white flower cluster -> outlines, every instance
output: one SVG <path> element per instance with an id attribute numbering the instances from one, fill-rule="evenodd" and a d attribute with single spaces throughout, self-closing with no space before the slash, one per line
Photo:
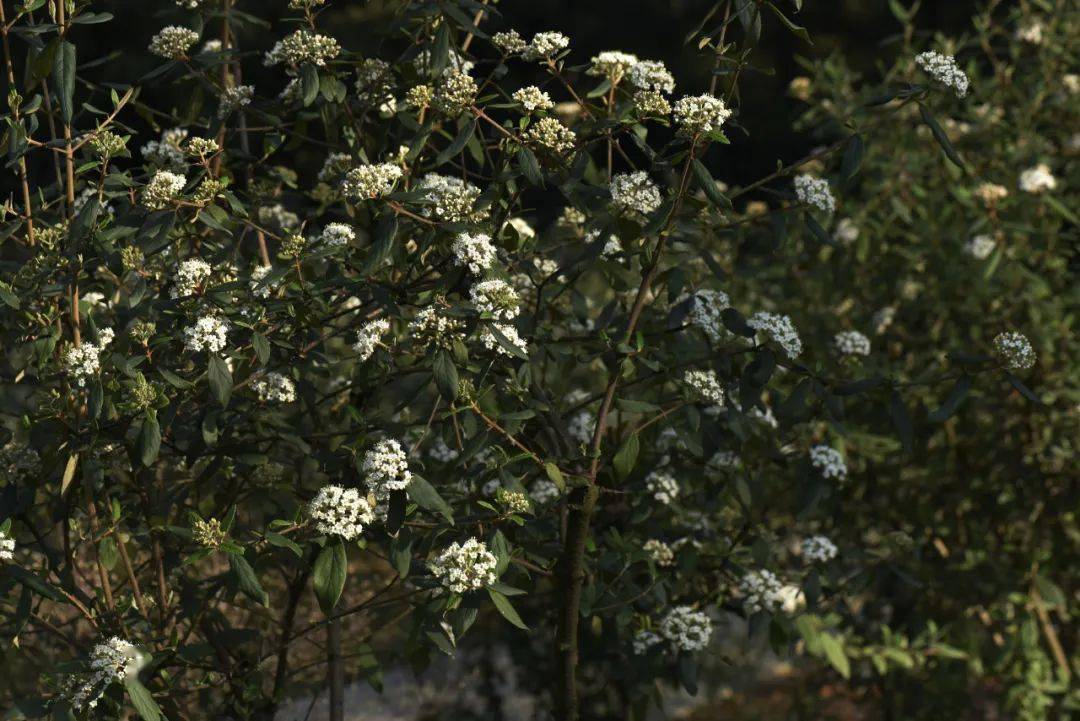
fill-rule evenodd
<path id="1" fill-rule="evenodd" d="M 99 339 L 97 343 L 84 342 L 77 346 L 73 345 L 66 350 L 63 359 L 66 372 L 79 387 L 85 387 L 89 379 L 98 373 L 100 369 L 100 357 L 106 346 L 110 344 L 114 338 L 114 331 L 110 328 L 103 328 L 98 333 Z"/>
<path id="2" fill-rule="evenodd" d="M 565 155 L 573 150 L 577 141 L 577 135 L 556 118 L 552 117 L 543 117 L 528 127 L 523 134 L 523 138 L 526 143 L 540 150 L 557 155 Z"/>
<path id="3" fill-rule="evenodd" d="M 437 110 L 451 117 L 456 117 L 474 104 L 479 90 L 477 83 L 466 71 L 454 69 L 448 69 L 440 79 L 432 99 L 432 106 Z"/>
<path id="4" fill-rule="evenodd" d="M 686 96 L 675 102 L 673 106 L 674 117 L 684 133 L 692 136 L 711 133 L 720 129 L 732 113 L 722 100 L 711 95 L 704 94 L 696 96 Z"/>
<path id="5" fill-rule="evenodd" d="M 118 637 L 112 637 L 103 643 L 95 644 L 90 656 L 88 676 L 75 678 L 64 690 L 63 695 L 69 701 L 76 712 L 94 708 L 109 685 L 136 677 L 140 669 L 145 665 L 146 657 L 131 643 Z"/>
<path id="6" fill-rule="evenodd" d="M 452 461 L 459 457 L 459 452 L 455 449 L 449 446 L 441 436 L 436 436 L 431 446 L 428 451 L 428 455 L 438 462 L 447 463 Z"/>
<path id="7" fill-rule="evenodd" d="M 631 84 L 640 90 L 655 91 L 669 94 L 673 92 L 675 87 L 674 77 L 666 67 L 662 61 L 643 60 L 636 63 L 630 70 L 628 78 Z"/>
<path id="8" fill-rule="evenodd" d="M 522 52 L 523 59 L 530 61 L 546 61 L 569 47 L 569 38 L 560 32 L 549 31 L 535 34 L 530 42 Z"/>
<path id="9" fill-rule="evenodd" d="M 638 56 L 620 51 L 603 51 L 591 59 L 587 75 L 605 77 L 614 85 L 618 84 L 639 61 Z"/>
<path id="10" fill-rule="evenodd" d="M 834 478 L 842 481 L 847 477 L 848 469 L 841 453 L 827 445 L 819 444 L 810 449 L 810 460 L 813 467 L 819 471 L 824 478 Z"/>
<path id="11" fill-rule="evenodd" d="M 642 548 L 656 565 L 663 567 L 671 566 L 674 562 L 674 553 L 670 546 L 661 540 L 655 539 L 649 539 L 644 543 Z"/>
<path id="12" fill-rule="evenodd" d="M 373 354 L 382 336 L 389 332 L 390 326 L 389 320 L 382 318 L 377 318 L 366 323 L 357 331 L 357 339 L 353 346 L 353 350 L 358 356 L 360 362 L 367 361 Z"/>
<path id="13" fill-rule="evenodd" d="M 737 468 L 741 463 L 741 458 L 736 452 L 729 450 L 719 450 L 708 460 L 707 465 L 711 468 L 722 470 Z"/>
<path id="14" fill-rule="evenodd" d="M 186 166 L 184 153 L 181 147 L 188 135 L 188 131 L 181 128 L 172 128 L 163 131 L 159 140 L 151 140 L 144 144 L 140 152 L 146 162 L 157 167 L 167 168 L 179 172 L 184 170 Z"/>
<path id="15" fill-rule="evenodd" d="M 1028 369 L 1034 365 L 1037 357 L 1032 345 L 1025 335 L 1016 331 L 1008 331 L 998 334 L 993 341 L 994 349 L 999 358 L 1011 369 Z"/>
<path id="16" fill-rule="evenodd" d="M 538 505 L 544 505 L 559 498 L 561 493 L 557 485 L 548 479 L 541 479 L 534 482 L 530 489 L 529 495 L 531 500 Z"/>
<path id="17" fill-rule="evenodd" d="M 691 304 L 688 317 L 691 324 L 703 331 L 714 343 L 731 334 L 724 326 L 721 315 L 723 310 L 731 305 L 729 296 L 725 292 L 711 289 L 700 289 L 691 296 Z"/>
<path id="18" fill-rule="evenodd" d="M 824 563 L 836 557 L 839 551 L 836 546 L 828 537 L 821 535 L 816 535 L 804 539 L 801 544 L 802 555 L 808 562 L 815 563 Z"/>
<path id="19" fill-rule="evenodd" d="M 794 186 L 796 195 L 800 203 L 812 206 L 831 214 L 835 209 L 835 200 L 832 194 L 828 180 L 816 178 L 807 174 L 801 174 L 794 179 Z"/>
<path id="20" fill-rule="evenodd" d="M 453 593 L 462 594 L 473 590 L 477 590 L 496 582 L 497 559 L 487 548 L 485 543 L 471 537 L 461 544 L 454 542 L 429 563 L 429 567 L 436 578 Z"/>
<path id="21" fill-rule="evenodd" d="M 518 316 L 520 299 L 516 291 L 507 282 L 497 279 L 491 279 L 474 284 L 470 289 L 470 299 L 474 306 L 482 313 L 488 314 L 500 321 L 509 321 Z"/>
<path id="22" fill-rule="evenodd" d="M 655 211 L 661 204 L 662 198 L 658 188 L 643 170 L 631 173 L 617 174 L 612 179 L 610 190 L 614 205 L 621 210 L 648 215 Z"/>
<path id="23" fill-rule="evenodd" d="M 706 370 L 690 369 L 685 372 L 684 381 L 702 400 L 715 406 L 723 405 L 725 397 L 724 391 L 715 372 L 710 369 Z"/>
<path id="24" fill-rule="evenodd" d="M 429 306 L 419 310 L 409 325 L 410 334 L 420 346 L 436 345 L 442 347 L 450 347 L 453 341 L 460 332 L 463 324 L 457 319 L 440 313 L 435 307 Z"/>
<path id="25" fill-rule="evenodd" d="M 264 56 L 264 63 L 267 67 L 280 64 L 295 65 L 306 63 L 321 67 L 326 65 L 327 61 L 336 58 L 340 52 L 340 47 L 336 39 L 314 33 L 306 29 L 299 29 L 290 35 L 277 42 L 273 48 Z"/>
<path id="26" fill-rule="evenodd" d="M 340 152 L 334 152 L 327 156 L 319 172 L 317 177 L 320 182 L 329 183 L 338 182 L 351 167 L 353 163 L 353 159 L 348 153 Z"/>
<path id="27" fill-rule="evenodd" d="M 225 88 L 220 97 L 217 115 L 219 119 L 225 118 L 233 112 L 251 104 L 255 96 L 255 86 L 247 85 Z"/>
<path id="28" fill-rule="evenodd" d="M 589 443 L 592 439 L 596 424 L 596 417 L 591 411 L 582 409 L 569 419 L 566 429 L 568 434 L 580 443 L 585 444 Z"/>
<path id="29" fill-rule="evenodd" d="M 506 55 L 511 56 L 522 53 L 528 46 L 526 42 L 516 30 L 512 29 L 508 31 L 496 32 L 491 39 L 492 44 Z"/>
<path id="30" fill-rule="evenodd" d="M 406 489 L 412 480 L 411 472 L 408 467 L 406 454 L 399 442 L 394 439 L 385 439 L 380 441 L 370 450 L 366 452 L 360 468 L 365 475 L 365 485 L 381 500 L 388 492 Z"/>
<path id="31" fill-rule="evenodd" d="M 340 248 L 346 246 L 355 239 L 356 234 L 352 227 L 347 224 L 338 222 L 331 222 L 325 227 L 320 236 L 322 243 L 331 248 Z"/>
<path id="32" fill-rule="evenodd" d="M 158 170 L 144 188 L 143 195 L 143 205 L 150 210 L 161 210 L 177 199 L 188 181 L 184 175 L 165 170 Z"/>
<path id="33" fill-rule="evenodd" d="M 519 104 L 528 112 L 532 112 L 548 110 L 554 107 L 554 104 L 547 92 L 543 91 L 535 86 L 528 86 L 515 91 L 512 96 L 513 100 Z"/>
<path id="34" fill-rule="evenodd" d="M 779 344 L 789 358 L 794 360 L 802 351 L 802 345 L 801 340 L 789 316 L 763 311 L 759 311 L 748 318 L 747 323 L 750 327 L 766 335 L 774 341 Z"/>
<path id="35" fill-rule="evenodd" d="M 744 607 L 749 615 L 764 610 L 772 612 L 782 604 L 782 585 L 773 573 L 767 570 L 749 571 L 740 581 L 740 588 L 743 598 Z"/>
<path id="36" fill-rule="evenodd" d="M 481 275 L 492 266 L 496 259 L 497 253 L 489 235 L 481 233 L 474 234 L 460 233 L 452 243 L 452 251 L 458 265 L 465 266 L 473 275 Z"/>
<path id="37" fill-rule="evenodd" d="M 486 216 L 485 211 L 475 209 L 475 204 L 482 191 L 474 185 L 459 178 L 429 172 L 421 178 L 416 189 L 425 192 L 433 207 L 424 209 L 424 215 L 430 215 L 433 210 L 437 218 L 451 223 L 464 222 L 476 222 Z"/>
<path id="38" fill-rule="evenodd" d="M 263 284 L 263 280 L 271 273 L 273 267 L 269 266 L 258 265 L 252 269 L 249 281 L 249 290 L 255 297 L 265 299 L 270 297 L 274 289 L 272 283 Z"/>
<path id="39" fill-rule="evenodd" d="M 212 269 L 209 263 L 199 258 L 190 258 L 181 262 L 175 273 L 173 286 L 170 291 L 170 297 L 174 299 L 190 296 L 198 292 L 203 283 L 212 275 Z"/>
<path id="40" fill-rule="evenodd" d="M 1019 188 L 1024 192 L 1036 194 L 1049 190 L 1055 189 L 1057 185 L 1057 181 L 1047 164 L 1041 163 L 1023 171 L 1019 178 Z"/>
<path id="41" fill-rule="evenodd" d="M 226 346 L 230 326 L 227 320 L 213 315 L 204 315 L 196 320 L 195 324 L 184 329 L 184 344 L 191 352 L 199 352 L 203 350 L 214 353 L 222 351 Z"/>
<path id="42" fill-rule="evenodd" d="M 520 335 L 516 327 L 506 324 L 495 324 L 495 328 L 501 333 L 508 343 L 523 354 L 528 354 L 528 344 Z M 486 325 L 481 328 L 480 340 L 486 349 L 496 351 L 501 354 L 509 356 L 515 355 L 502 344 L 489 327 Z"/>
<path id="43" fill-rule="evenodd" d="M 296 390 L 294 380 L 280 373 L 270 372 L 254 381 L 252 385 L 261 402 L 290 403 L 296 400 Z"/>
<path id="44" fill-rule="evenodd" d="M 199 34 L 191 29 L 179 26 L 167 26 L 160 31 L 152 38 L 148 48 L 151 53 L 167 59 L 180 59 L 186 56 L 187 52 L 199 39 Z"/>
<path id="45" fill-rule="evenodd" d="M 916 56 L 915 60 L 920 67 L 937 82 L 954 89 L 958 97 L 963 98 L 967 93 L 969 86 L 969 80 L 967 76 L 958 66 L 954 57 L 945 55 L 934 51 L 927 51 Z"/>
<path id="46" fill-rule="evenodd" d="M 706 648 L 711 637 L 712 631 L 712 622 L 706 614 L 686 605 L 673 607 L 661 621 L 659 627 L 660 634 L 678 650 L 686 652 L 700 651 Z"/>
<path id="47" fill-rule="evenodd" d="M 277 203 L 272 206 L 263 206 L 258 209 L 258 215 L 260 223 L 273 228 L 285 231 L 290 231 L 298 228 L 300 224 L 300 220 L 296 213 L 291 212 L 280 203 Z"/>
<path id="48" fill-rule="evenodd" d="M 850 244 L 859 238 L 860 231 L 859 226 L 850 218 L 842 218 L 837 223 L 833 233 L 836 239 L 842 243 L 846 244 Z"/>
<path id="49" fill-rule="evenodd" d="M 837 353 L 846 356 L 856 355 L 861 356 L 868 356 L 871 351 L 871 346 L 869 338 L 861 332 L 852 330 L 838 333 L 833 337 L 833 344 Z"/>
<path id="50" fill-rule="evenodd" d="M 314 522 L 317 532 L 327 535 L 338 536 L 347 541 L 352 541 L 360 536 L 365 525 L 369 525 L 374 522 L 374 513 L 367 499 L 357 489 L 331 485 L 322 487 L 308 507 L 308 513 Z"/>
<path id="51" fill-rule="evenodd" d="M 965 243 L 964 248 L 965 253 L 978 260 L 984 260 L 989 257 L 996 247 L 996 242 L 990 235 L 982 234 L 973 237 Z"/>
<path id="52" fill-rule="evenodd" d="M 402 177 L 402 169 L 393 163 L 380 163 L 371 165 L 363 165 L 349 170 L 342 181 L 341 188 L 343 195 L 352 199 L 371 199 L 381 197 L 392 192 L 394 184 Z"/>
<path id="53" fill-rule="evenodd" d="M 7 562 L 13 561 L 14 559 L 15 542 L 6 531 L 0 530 L 0 561 Z"/>
<path id="54" fill-rule="evenodd" d="M 647 475 L 645 479 L 646 487 L 649 493 L 651 493 L 654 499 L 666 505 L 671 503 L 680 495 L 680 489 L 678 483 L 671 475 L 666 472 L 658 470 L 654 470 Z"/>
<path id="55" fill-rule="evenodd" d="M 643 655 L 649 651 L 652 647 L 662 643 L 663 639 L 655 633 L 645 630 L 641 630 L 636 633 L 632 640 L 633 653 L 636 655 Z"/>

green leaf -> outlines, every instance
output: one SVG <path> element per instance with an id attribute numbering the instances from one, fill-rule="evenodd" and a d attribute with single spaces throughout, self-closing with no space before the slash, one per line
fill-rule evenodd
<path id="1" fill-rule="evenodd" d="M 500 346 L 513 356 L 524 360 L 528 360 L 528 355 L 517 346 L 510 341 L 499 329 L 496 324 L 488 324 L 487 329 L 496 339 Z"/>
<path id="2" fill-rule="evenodd" d="M 613 458 L 613 464 L 616 475 L 620 480 L 624 480 L 630 474 L 634 467 L 640 450 L 640 442 L 637 434 L 633 433 L 624 440 Z"/>
<path id="3" fill-rule="evenodd" d="M 826 633 L 821 635 L 819 639 L 821 646 L 826 658 L 829 662 L 845 679 L 850 678 L 850 663 L 841 644 L 836 637 Z"/>
<path id="4" fill-rule="evenodd" d="M 920 114 L 923 121 L 930 129 L 934 137 L 949 159 L 960 168 L 964 168 L 964 163 L 953 146 L 946 133 L 931 114 L 924 104 L 919 103 Z"/>
<path id="5" fill-rule="evenodd" d="M 422 508 L 426 510 L 439 513 L 444 516 L 449 523 L 454 524 L 452 509 L 431 484 L 420 476 L 413 474 L 407 489 L 408 495 Z"/>
<path id="6" fill-rule="evenodd" d="M 529 631 L 528 626 L 524 623 L 508 598 L 498 591 L 488 588 L 488 594 L 501 615 L 513 625 L 523 630 Z"/>
<path id="7" fill-rule="evenodd" d="M 1040 406 L 1044 405 L 1038 394 L 1031 389 L 1019 378 L 1010 372 L 1006 372 L 1006 377 L 1010 384 L 1023 396 L 1030 401 Z"/>
<path id="8" fill-rule="evenodd" d="M 943 422 L 953 415 L 963 402 L 971 388 L 972 382 L 972 378 L 967 375 L 963 375 L 957 381 L 949 395 L 940 407 L 928 415 L 928 420 L 935 423 L 939 423 Z"/>
<path id="9" fill-rule="evenodd" d="M 490 552 L 495 555 L 497 561 L 495 571 L 497 577 L 502 575 L 509 566 L 511 559 L 511 547 L 504 534 L 500 531 L 495 531 L 488 545 Z"/>
<path id="10" fill-rule="evenodd" d="M 343 541 L 339 538 L 335 538 L 324 547 L 316 558 L 313 569 L 313 585 L 320 607 L 326 615 L 330 615 L 339 600 L 344 588 L 347 572 L 347 556 Z"/>
<path id="11" fill-rule="evenodd" d="M 1034 580 L 1036 588 L 1044 603 L 1050 607 L 1066 608 L 1067 600 L 1065 593 L 1059 586 L 1040 573 L 1036 575 Z"/>
<path id="12" fill-rule="evenodd" d="M 433 365 L 433 371 L 436 384 L 440 392 L 448 401 L 453 402 L 457 397 L 459 389 L 459 380 L 458 373 L 451 354 L 446 349 L 440 349 L 436 353 Z"/>
<path id="13" fill-rule="evenodd" d="M 433 167 L 441 166 L 447 162 L 462 151 L 475 131 L 476 121 L 475 117 L 469 117 L 463 124 L 458 134 L 447 148 L 440 152 L 436 159 Z"/>
<path id="14" fill-rule="evenodd" d="M 258 358 L 260 365 L 264 366 L 268 363 L 270 356 L 270 348 L 269 343 L 265 336 L 257 332 L 252 334 L 252 344 Z"/>
<path id="15" fill-rule="evenodd" d="M 271 532 L 266 532 L 265 537 L 270 544 L 276 547 L 285 548 L 293 552 L 298 557 L 303 557 L 303 550 L 301 546 L 287 537 L 277 533 Z"/>
<path id="16" fill-rule="evenodd" d="M 12 577 L 23 586 L 30 589 L 41 596 L 59 602 L 66 603 L 67 599 L 51 584 L 35 574 L 28 571 L 17 565 L 8 565 L 6 569 L 8 575 Z"/>
<path id="17" fill-rule="evenodd" d="M 263 589 L 253 568 L 243 555 L 236 553 L 229 553 L 229 561 L 231 570 L 237 581 L 239 589 L 251 599 L 267 607 L 269 601 L 267 592 Z"/>
<path id="18" fill-rule="evenodd" d="M 208 382 L 213 395 L 223 407 L 228 405 L 233 386 L 232 375 L 224 359 L 216 355 L 209 355 Z"/>
<path id="19" fill-rule="evenodd" d="M 316 67 L 310 64 L 303 64 L 300 76 L 302 93 L 303 105 L 308 106 L 314 102 L 318 95 L 320 85 L 318 74 Z"/>
<path id="20" fill-rule="evenodd" d="M 732 207 L 730 200 L 719 190 L 715 181 L 710 172 L 705 165 L 695 158 L 691 165 L 695 178 L 698 184 L 712 203 L 716 206 L 722 209 L 728 209 Z"/>
<path id="21" fill-rule="evenodd" d="M 781 22 L 790 32 L 811 45 L 814 45 L 808 33 L 804 27 L 797 25 L 786 16 L 771 0 L 767 4 Z"/>
<path id="22" fill-rule="evenodd" d="M 124 685 L 129 699 L 141 718 L 145 721 L 159 721 L 162 717 L 161 710 L 149 691 L 141 684 L 137 678 L 130 678 L 125 680 Z"/>
<path id="23" fill-rule="evenodd" d="M 841 166 L 841 175 L 846 180 L 850 180 L 858 171 L 861 165 L 865 152 L 865 144 L 861 135 L 856 133 L 852 135 L 846 145 Z"/>
<path id="24" fill-rule="evenodd" d="M 516 159 L 517 163 L 523 174 L 530 183 L 537 187 L 544 187 L 544 178 L 538 161 L 534 153 L 529 148 L 520 148 L 517 153 Z"/>
<path id="25" fill-rule="evenodd" d="M 158 457 L 161 441 L 161 433 L 155 411 L 148 411 L 144 416 L 139 436 L 139 458 L 144 466 L 150 467 Z"/>
<path id="26" fill-rule="evenodd" d="M 73 116 L 76 67 L 76 48 L 71 42 L 61 41 L 54 62 L 54 76 L 57 84 L 56 89 L 62 116 L 65 124 L 70 124 Z"/>
<path id="27" fill-rule="evenodd" d="M 547 476 L 559 489 L 561 491 L 565 492 L 566 488 L 566 481 L 561 471 L 555 463 L 550 461 L 544 462 L 544 469 Z"/>

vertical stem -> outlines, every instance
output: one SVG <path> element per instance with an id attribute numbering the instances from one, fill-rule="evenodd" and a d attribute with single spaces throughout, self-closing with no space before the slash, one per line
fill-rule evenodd
<path id="1" fill-rule="evenodd" d="M 112 586 L 108 573 L 101 561 L 100 554 L 95 548 L 95 557 L 96 565 L 106 602 L 107 608 L 111 611 L 115 611 L 115 604 Z M 93 535 L 97 536 L 99 528 L 96 506 L 93 500 L 92 489 L 87 485 L 86 490 L 88 505 L 88 515 Z"/>
<path id="2" fill-rule="evenodd" d="M 131 584 L 134 598 L 140 614 L 143 617 L 149 619 L 144 599 L 128 553 L 126 547 L 119 533 L 115 533 L 114 536 L 122 561 Z"/>
<path id="3" fill-rule="evenodd" d="M 327 678 L 329 690 L 329 708 L 328 717 L 329 721 L 344 721 L 344 669 L 341 654 L 341 617 L 334 615 L 327 626 Z"/>
<path id="4" fill-rule="evenodd" d="M 17 168 L 23 202 L 25 219 L 27 226 L 27 241 L 30 246 L 35 245 L 35 232 L 33 222 L 32 203 L 25 157 L 20 155 Z M 12 63 L 8 36 L 9 32 L 6 20 L 6 13 L 1 0 L 0 3 L 0 36 L 9 90 L 9 99 L 17 92 Z M 19 103 L 12 103 L 11 107 L 14 123 L 21 126 Z"/>

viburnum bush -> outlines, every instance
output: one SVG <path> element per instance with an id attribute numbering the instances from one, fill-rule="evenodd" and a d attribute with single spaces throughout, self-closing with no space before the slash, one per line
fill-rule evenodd
<path id="1" fill-rule="evenodd" d="M 80 38 L 123 26 L 94 2 L 27 0 L 2 5 L 9 196 L 0 244 L 5 442 L 0 454 L 0 593 L 6 702 L 17 718 L 273 718 L 282 700 L 328 687 L 331 719 L 341 718 L 345 674 L 381 685 L 381 668 L 409 664 L 416 672 L 470 644 L 504 640 L 547 718 L 644 718 L 665 684 L 695 691 L 725 678 L 716 638 L 740 615 L 778 651 L 808 657 L 808 672 L 842 678 L 889 717 L 940 718 L 989 695 L 1026 720 L 1074 710 L 1077 517 L 1076 219 L 1077 81 L 1072 53 L 1080 26 L 1061 1 L 987 7 L 964 38 L 917 33 L 914 9 L 890 3 L 901 27 L 876 78 L 859 78 L 838 55 L 812 62 L 790 90 L 822 147 L 752 182 L 728 185 L 724 149 L 755 131 L 740 124 L 740 85 L 759 71 L 753 51 L 765 30 L 810 37 L 795 21 L 802 2 L 717 1 L 686 41 L 714 68 L 706 87 L 686 87 L 658 60 L 614 50 L 584 58 L 558 30 L 523 37 L 513 29 L 513 8 L 469 0 L 396 1 L 354 46 L 335 31 L 335 1 L 148 0 L 163 27 L 138 43 L 158 67 L 140 78 L 115 57 L 101 79 L 98 59 L 79 54 Z"/>

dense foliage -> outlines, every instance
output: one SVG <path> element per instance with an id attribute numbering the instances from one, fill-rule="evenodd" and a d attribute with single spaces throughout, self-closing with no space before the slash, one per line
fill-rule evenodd
<path id="1" fill-rule="evenodd" d="M 272 718 L 285 698 L 329 687 L 331 718 L 339 718 L 344 675 L 382 684 L 382 669 L 406 664 L 421 675 L 434 659 L 505 639 L 543 718 L 643 718 L 669 687 L 712 689 L 731 669 L 715 642 L 734 627 L 800 659 L 814 684 L 832 679 L 887 718 L 938 718 L 991 708 L 1021 719 L 1064 717 L 1077 708 L 1077 447 L 1080 437 L 1076 184 L 1079 19 L 1064 0 L 987 5 L 960 39 L 916 32 L 915 9 L 891 1 L 899 32 L 883 52 L 879 77 L 859 77 L 839 54 L 808 61 L 789 93 L 821 147 L 748 185 L 725 184 L 725 148 L 756 130 L 740 123 L 740 86 L 759 74 L 753 51 L 764 31 L 812 38 L 797 22 L 801 1 L 720 0 L 686 38 L 714 66 L 711 87 L 684 89 L 662 62 L 614 50 L 585 59 L 558 30 L 521 38 L 510 6 L 465 0 L 387 2 L 356 48 L 334 38 L 333 1 L 158 0 L 162 31 L 142 43 L 160 64 L 141 78 L 114 57 L 103 81 L 79 37 L 121 25 L 99 2 L 19 0 L 0 15 L 9 104 L 4 133 L 10 191 L 0 248 L 4 445 L 0 451 L 0 618 L 10 717 Z M 269 68 L 277 85 L 243 81 Z M 455 717 L 494 717 L 462 706 Z"/>

